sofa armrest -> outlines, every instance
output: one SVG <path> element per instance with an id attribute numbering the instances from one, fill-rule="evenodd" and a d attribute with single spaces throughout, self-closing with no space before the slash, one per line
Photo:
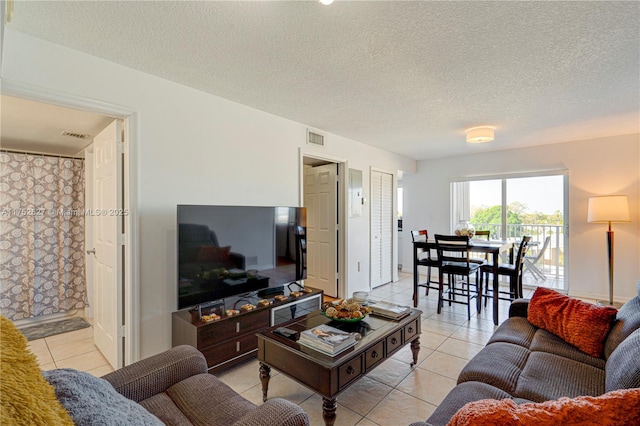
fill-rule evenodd
<path id="1" fill-rule="evenodd" d="M 529 299 L 524 299 L 520 298 L 522 299 L 517 299 L 512 302 L 509 309 L 509 317 L 522 317 L 527 318 L 528 312 Z"/>
<path id="2" fill-rule="evenodd" d="M 233 424 L 233 426 L 254 426 L 259 424 L 279 426 L 310 426 L 310 421 L 308 415 L 301 407 L 287 400 L 279 398 L 268 399 L 264 404 L 259 406 L 245 415 Z"/>
<path id="3" fill-rule="evenodd" d="M 203 355 L 192 346 L 182 345 L 142 360 L 117 370 L 102 377 L 110 383 L 121 394 L 135 402 L 139 402 L 164 391 L 175 384 L 191 376 L 207 372 L 207 364 Z"/>

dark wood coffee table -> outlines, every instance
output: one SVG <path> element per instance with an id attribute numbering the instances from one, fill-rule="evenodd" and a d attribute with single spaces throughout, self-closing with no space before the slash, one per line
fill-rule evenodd
<path id="1" fill-rule="evenodd" d="M 271 368 L 275 368 L 282 373 L 323 396 L 323 417 L 326 425 L 334 425 L 337 405 L 336 399 L 339 394 L 405 345 L 410 343 L 413 357 L 412 367 L 416 364 L 420 347 L 419 338 L 421 331 L 420 310 L 412 309 L 410 315 L 398 321 L 370 315 L 359 323 L 336 323 L 327 318 L 318 311 L 258 333 L 258 359 L 260 363 L 260 376 L 263 392 L 263 400 L 266 401 Z M 321 324 L 329 324 L 347 331 L 358 331 L 364 336 L 356 345 L 334 357 L 329 356 L 301 345 L 294 341 L 273 333 L 276 328 L 283 326 L 299 332 Z"/>

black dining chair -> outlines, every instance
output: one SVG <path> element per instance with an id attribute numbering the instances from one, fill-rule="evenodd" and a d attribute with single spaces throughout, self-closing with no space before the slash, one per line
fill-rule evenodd
<path id="1" fill-rule="evenodd" d="M 438 290 L 438 281 L 432 280 L 432 268 L 439 268 L 440 264 L 437 258 L 437 256 L 428 249 L 422 249 L 418 255 L 417 265 L 426 267 L 427 277 L 426 282 L 422 283 L 418 282 L 417 286 L 426 288 L 426 295 L 429 295 L 429 289 Z M 411 230 L 412 242 L 421 241 L 428 241 L 428 230 Z"/>
<path id="2" fill-rule="evenodd" d="M 498 298 L 502 300 L 507 300 L 512 301 L 523 296 L 522 281 L 522 277 L 525 255 L 532 238 L 531 236 L 523 236 L 515 259 L 515 263 L 500 263 L 498 266 L 498 274 L 509 277 L 509 291 L 499 291 Z M 488 298 L 495 297 L 492 288 L 488 285 L 489 281 L 489 274 L 493 272 L 493 264 L 487 263 L 481 267 L 481 271 L 487 282 L 485 293 L 485 307 Z M 500 297 L 500 293 L 508 296 L 506 297 Z"/>
<path id="3" fill-rule="evenodd" d="M 306 232 L 305 228 L 299 225 L 295 225 L 294 232 L 296 244 L 296 256 L 295 260 L 296 268 L 296 281 L 304 279 L 306 276 L 307 263 L 306 261 L 307 251 L 307 247 Z"/>
<path id="4" fill-rule="evenodd" d="M 479 257 L 475 256 L 480 254 L 472 252 L 470 261 L 476 263 L 482 264 L 486 264 L 489 259 L 489 255 L 485 253 Z M 483 240 L 490 241 L 490 230 L 476 230 L 473 239 L 479 240 Z"/>
<path id="5" fill-rule="evenodd" d="M 469 254 L 472 247 L 468 236 L 442 235 L 436 234 L 435 237 L 438 259 L 440 263 L 439 292 L 437 313 L 440 314 L 445 300 L 450 303 L 467 304 L 468 319 L 470 320 L 471 314 L 471 299 L 476 298 L 476 304 L 477 312 L 480 313 L 481 309 L 482 284 L 479 273 L 481 269 L 481 265 L 477 263 L 471 262 Z M 447 274 L 449 288 L 445 296 L 443 276 Z M 466 302 L 456 298 L 456 296 L 460 296 L 467 300 Z M 475 283 L 471 282 L 471 275 L 475 275 Z M 462 281 L 457 281 L 456 277 L 461 277 Z M 476 288 L 472 291 L 472 286 Z"/>

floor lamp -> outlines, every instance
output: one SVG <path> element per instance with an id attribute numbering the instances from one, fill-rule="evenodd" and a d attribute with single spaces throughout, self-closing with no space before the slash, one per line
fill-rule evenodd
<path id="1" fill-rule="evenodd" d="M 614 234 L 611 227 L 611 222 L 630 222 L 630 216 L 627 196 L 619 195 L 612 195 L 608 196 L 591 197 L 588 201 L 588 223 L 608 223 L 607 239 L 607 243 L 609 282 L 609 298 L 608 302 L 597 301 L 598 303 L 617 307 L 621 304 L 614 304 L 613 300 L 614 274 Z"/>

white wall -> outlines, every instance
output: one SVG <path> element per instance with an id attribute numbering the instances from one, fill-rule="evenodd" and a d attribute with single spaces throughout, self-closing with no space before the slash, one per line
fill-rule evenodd
<path id="1" fill-rule="evenodd" d="M 405 205 L 404 229 L 428 229 L 431 235 L 437 232 L 446 233 L 450 232 L 449 213 L 450 204 L 449 185 L 451 177 L 486 175 L 559 169 L 569 169 L 569 293 L 575 296 L 608 299 L 608 276 L 606 246 L 606 224 L 587 224 L 587 200 L 592 195 L 623 194 L 629 197 L 632 222 L 614 224 L 615 240 L 615 300 L 625 301 L 635 295 L 635 284 L 640 276 L 640 205 L 640 134 L 628 135 L 577 141 L 483 154 L 446 158 L 418 162 L 418 173 L 413 175 L 405 174 L 403 181 Z M 410 241 L 405 241 L 403 265 L 405 270 L 411 270 L 412 261 Z"/>
<path id="2" fill-rule="evenodd" d="M 176 307 L 176 204 L 299 205 L 299 148 L 304 147 L 306 126 L 195 90 L 7 29 L 4 42 L 2 78 L 10 81 L 126 107 L 137 112 L 137 128 L 131 138 L 138 144 L 138 157 L 140 232 L 140 279 L 141 357 L 147 357 L 171 346 L 171 313 Z M 327 133 L 324 152 L 347 159 L 349 167 L 363 170 L 365 194 L 369 187 L 368 172 L 370 167 L 415 172 L 416 161 Z M 349 221 L 348 246 L 348 294 L 368 285 L 369 213 Z M 354 270 L 357 259 L 365 263 L 359 272 Z"/>

